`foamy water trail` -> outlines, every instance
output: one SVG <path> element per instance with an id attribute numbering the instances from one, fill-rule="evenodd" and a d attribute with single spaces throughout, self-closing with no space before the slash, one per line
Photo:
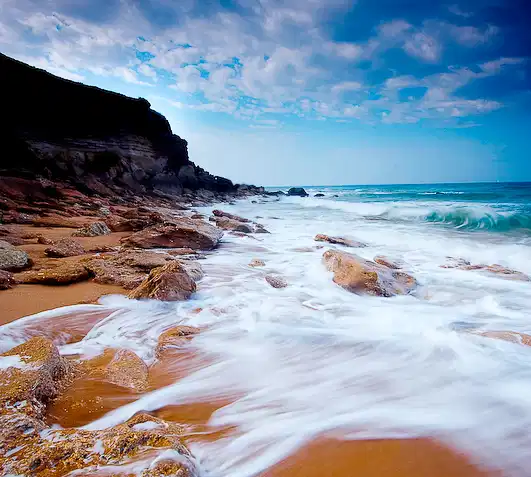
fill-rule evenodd
<path id="1" fill-rule="evenodd" d="M 501 465 L 508 476 L 526 476 L 531 436 L 531 348 L 472 334 L 470 330 L 505 330 L 530 333 L 531 284 L 482 273 L 440 268 L 450 256 L 487 264 L 498 263 L 531 275 L 531 249 L 522 238 L 509 239 L 486 233 L 434 227 L 429 224 L 371 220 L 379 207 L 388 209 L 391 204 L 314 205 L 319 199 L 287 199 L 256 205 L 247 200 L 223 209 L 251 218 L 256 217 L 273 233 L 255 238 L 226 236 L 220 248 L 201 263 L 206 274 L 192 300 L 182 303 L 136 302 L 120 297 L 106 297 L 100 306 L 83 305 L 48 312 L 0 328 L 0 339 L 9 338 L 9 345 L 24 340 L 25 328 L 34 321 L 56 319 L 65 313 L 107 311 L 81 342 L 62 346 L 61 353 L 95 355 L 110 346 L 130 348 L 152 364 L 158 334 L 177 323 L 207 328 L 189 343 L 190 352 L 208 364 L 166 387 L 143 396 L 86 426 L 91 429 L 104 428 L 123 421 L 139 410 L 156 410 L 168 405 L 225 399 L 232 403 L 215 412 L 210 423 L 213 429 L 229 426 L 235 431 L 213 443 L 192 443 L 192 449 L 206 477 L 250 477 L 259 474 L 306 443 L 326 434 L 351 439 L 433 436 L 471 454 L 476 461 L 485 465 Z M 336 286 L 320 262 L 324 249 L 301 253 L 295 248 L 316 246 L 313 238 L 316 233 L 350 236 L 369 245 L 354 252 L 369 259 L 379 254 L 402 260 L 421 285 L 414 296 L 383 298 L 352 295 Z M 284 289 L 273 289 L 263 280 L 266 273 L 282 275 L 290 285 Z M 266 261 L 264 269 L 247 267 L 253 257 Z"/>

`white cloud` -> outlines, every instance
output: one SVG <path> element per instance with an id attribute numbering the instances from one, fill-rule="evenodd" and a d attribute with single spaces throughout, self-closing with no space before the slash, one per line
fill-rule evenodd
<path id="1" fill-rule="evenodd" d="M 426 61 L 433 62 L 438 61 L 441 51 L 441 47 L 435 38 L 423 32 L 418 32 L 405 41 L 404 47 L 405 51 L 412 56 L 418 57 Z"/>

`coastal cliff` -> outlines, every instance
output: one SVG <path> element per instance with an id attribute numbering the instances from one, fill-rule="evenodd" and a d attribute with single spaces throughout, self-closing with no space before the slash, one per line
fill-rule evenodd
<path id="1" fill-rule="evenodd" d="M 63 79 L 0 54 L 0 86 L 3 92 L 4 123 L 0 133 L 0 181 L 6 177 L 30 180 L 39 179 L 68 184 L 86 195 L 117 196 L 146 194 L 179 196 L 184 192 L 202 189 L 220 193 L 233 193 L 239 189 L 230 180 L 209 174 L 189 160 L 186 140 L 174 134 L 166 118 L 152 109 L 148 100 L 131 98 L 123 95 Z"/>

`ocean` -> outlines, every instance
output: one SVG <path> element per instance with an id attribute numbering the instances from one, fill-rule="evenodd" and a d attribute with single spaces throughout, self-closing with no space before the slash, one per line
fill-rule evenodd
<path id="1" fill-rule="evenodd" d="M 528 459 L 531 446 L 531 347 L 481 335 L 485 332 L 531 333 L 531 282 L 521 278 L 531 274 L 531 184 L 497 183 L 491 184 L 462 184 L 307 187 L 310 197 L 250 198 L 227 205 L 199 209 L 208 214 L 214 207 L 258 221 L 272 233 L 252 236 L 225 235 L 218 250 L 208 254 L 202 264 L 206 274 L 192 300 L 177 303 L 137 302 L 118 296 L 103 297 L 100 305 L 78 305 L 35 315 L 1 328 L 2 343 L 20 343 L 28 323 L 109 312 L 80 342 L 61 346 L 62 354 L 96 355 L 108 346 L 132 349 L 149 364 L 156 361 L 154 350 L 160 332 L 177 323 L 205 328 L 187 345 L 199 362 L 183 378 L 112 411 L 85 427 L 95 429 L 117 424 L 140 410 L 154 411 L 171 405 L 224 402 L 208 422 L 211 429 L 231 429 L 221 439 L 193 441 L 190 447 L 206 477 L 251 477 L 264 471 L 319 437 L 332 435 L 343 440 L 432 437 L 469 456 L 479 466 L 501 468 L 507 476 L 529 476 Z M 420 286 L 410 295 L 387 298 L 352 294 L 335 285 L 322 263 L 323 248 L 316 248 L 315 234 L 348 237 L 368 244 L 365 248 L 345 250 L 371 260 L 379 254 L 402 263 L 403 270 L 415 277 Z M 474 265 L 498 265 L 521 273 L 517 277 L 483 269 L 443 268 L 459 260 Z M 263 278 L 267 273 L 282 276 L 289 284 L 284 290 L 270 287 Z M 265 268 L 247 266 L 253 258 L 264 260 Z"/>

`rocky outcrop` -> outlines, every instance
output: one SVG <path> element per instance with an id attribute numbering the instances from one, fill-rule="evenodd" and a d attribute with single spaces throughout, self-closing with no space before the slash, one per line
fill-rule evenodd
<path id="1" fill-rule="evenodd" d="M 304 188 L 300 188 L 294 187 L 296 188 L 291 188 L 289 189 L 287 194 L 288 196 L 292 196 L 307 197 L 308 195 Z"/>
<path id="2" fill-rule="evenodd" d="M 86 267 L 81 263 L 73 261 L 65 261 L 38 270 L 30 270 L 17 275 L 16 280 L 18 283 L 51 285 L 66 285 L 90 279 L 90 274 Z"/>
<path id="3" fill-rule="evenodd" d="M 73 236 L 82 237 L 94 237 L 98 236 L 107 235 L 111 233 L 111 231 L 107 224 L 103 222 L 95 222 L 90 224 L 86 225 L 77 231 L 72 234 Z"/>
<path id="4" fill-rule="evenodd" d="M 396 295 L 402 295 L 410 293 L 416 288 L 417 284 L 416 280 L 411 276 L 403 272 L 395 271 L 388 268 L 355 255 L 335 250 L 329 250 L 324 253 L 323 258 L 326 268 L 330 271 L 334 273 L 333 281 L 340 286 L 350 292 L 360 294 L 364 294 L 388 297 Z"/>
<path id="5" fill-rule="evenodd" d="M 174 261 L 162 267 L 157 268 L 151 271 L 148 277 L 134 290 L 129 294 L 129 298 L 136 299 L 155 299 L 163 301 L 178 301 L 188 299 L 196 290 L 196 283 L 182 264 L 178 261 Z"/>
<path id="6" fill-rule="evenodd" d="M 342 245 L 347 247 L 356 248 L 362 248 L 368 246 L 361 242 L 341 237 L 334 237 L 322 234 L 319 234 L 315 236 L 314 240 L 320 242 L 327 242 L 331 244 Z"/>
<path id="7" fill-rule="evenodd" d="M 239 221 L 226 217 L 215 217 L 216 226 L 224 230 L 231 231 L 246 233 L 253 233 L 254 229 L 249 223 L 243 223 Z"/>
<path id="8" fill-rule="evenodd" d="M 55 258 L 61 258 L 74 256 L 81 255 L 85 253 L 85 251 L 81 244 L 74 239 L 69 238 L 65 238 L 56 242 L 50 247 L 46 248 L 44 252 L 47 256 Z"/>
<path id="9" fill-rule="evenodd" d="M 185 218 L 181 218 L 172 224 L 161 224 L 150 227 L 133 234 L 122 241 L 125 246 L 143 248 L 190 248 L 196 250 L 210 250 L 216 247 L 222 236 L 222 232 L 217 228 L 205 222 Z"/>
<path id="10" fill-rule="evenodd" d="M 257 193 L 263 189 L 234 185 L 230 180 L 212 175 L 189 161 L 186 141 L 173 133 L 167 120 L 160 114 L 150 108 L 150 103 L 144 99 L 136 99 L 60 78 L 12 59 L 0 54 L 0 85 L 4 91 L 3 108 L 9 118 L 0 130 L 0 195 L 10 197 L 27 195 L 27 202 L 59 197 L 62 193 L 52 186 L 39 191 L 35 186 L 35 179 L 68 184 L 85 194 L 118 197 L 143 194 L 180 195 L 186 190 L 193 191 L 204 189 L 218 193 Z"/>

